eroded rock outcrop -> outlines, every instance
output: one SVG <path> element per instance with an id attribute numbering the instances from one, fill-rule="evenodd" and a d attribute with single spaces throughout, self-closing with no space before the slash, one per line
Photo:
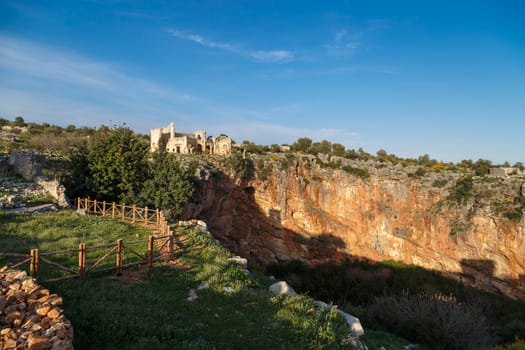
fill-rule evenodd
<path id="1" fill-rule="evenodd" d="M 63 299 L 55 294 L 50 294 L 49 290 L 43 288 L 35 282 L 33 278 L 27 276 L 24 271 L 14 270 L 5 267 L 0 270 L 0 349 L 59 350 L 72 350 L 73 330 L 71 324 L 65 317 L 59 307 Z"/>
<path id="2" fill-rule="evenodd" d="M 312 264 L 351 257 L 364 258 L 377 261 L 391 259 L 447 273 L 473 285 L 492 291 L 500 291 L 512 297 L 525 299 L 525 219 L 512 220 L 495 211 L 503 202 L 520 194 L 520 184 L 502 179 L 491 179 L 475 182 L 472 197 L 453 199 L 454 189 L 462 175 L 450 172 L 416 178 L 408 175 L 406 170 L 399 167 L 377 167 L 369 178 L 358 177 L 346 171 L 319 166 L 312 157 L 304 156 L 286 162 L 286 168 L 277 159 L 264 177 L 254 169 L 240 180 L 233 177 L 226 168 L 201 183 L 199 199 L 186 207 L 185 217 L 204 219 L 213 234 L 220 239 L 228 248 L 249 259 L 266 263 L 299 258 Z"/>

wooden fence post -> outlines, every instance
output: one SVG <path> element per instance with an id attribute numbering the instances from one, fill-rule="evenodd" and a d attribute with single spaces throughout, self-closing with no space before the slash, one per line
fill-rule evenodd
<path id="1" fill-rule="evenodd" d="M 156 228 L 158 229 L 160 227 L 159 224 L 159 218 L 160 218 L 159 214 L 159 210 L 157 207 L 156 212 Z"/>
<path id="2" fill-rule="evenodd" d="M 94 212 L 95 215 L 97 212 L 97 201 L 96 198 L 93 202 Z"/>
<path id="3" fill-rule="evenodd" d="M 152 268 L 153 264 L 153 256 L 154 250 L 153 252 L 154 242 L 154 236 L 150 235 L 148 239 L 148 268 Z"/>
<path id="4" fill-rule="evenodd" d="M 133 205 L 132 210 L 132 223 L 135 223 L 136 219 L 136 207 L 137 206 Z"/>
<path id="5" fill-rule="evenodd" d="M 174 237 L 172 234 L 169 238 L 169 259 L 172 260 L 173 258 L 174 242 Z"/>
<path id="6" fill-rule="evenodd" d="M 122 239 L 118 239 L 117 242 L 116 261 L 116 272 L 117 276 L 121 275 L 122 273 Z"/>
<path id="7" fill-rule="evenodd" d="M 31 249 L 31 253 L 30 268 L 30 276 L 36 278 L 38 275 L 38 249 Z"/>
<path id="8" fill-rule="evenodd" d="M 125 204 L 123 203 L 121 207 L 122 209 L 122 216 L 121 214 L 122 218 L 122 221 L 125 221 Z"/>
<path id="9" fill-rule="evenodd" d="M 88 213 L 89 211 L 89 199 L 87 196 L 85 199 L 85 207 L 84 210 L 85 208 Z"/>
<path id="10" fill-rule="evenodd" d="M 77 209 L 80 209 L 81 205 L 81 201 L 80 197 L 77 197 Z"/>
<path id="11" fill-rule="evenodd" d="M 144 214 L 145 212 L 144 217 L 145 217 L 144 220 L 146 227 L 148 224 L 148 222 L 149 218 L 148 220 L 149 210 L 147 206 L 144 209 Z"/>
<path id="12" fill-rule="evenodd" d="M 102 216 L 105 217 L 106 213 L 106 201 L 103 201 Z"/>
<path id="13" fill-rule="evenodd" d="M 112 205 L 112 219 L 116 218 L 115 217 L 115 202 L 113 202 Z"/>
<path id="14" fill-rule="evenodd" d="M 82 243 L 80 245 L 79 243 L 78 260 L 78 266 L 79 276 L 80 280 L 85 280 L 86 260 L 86 245 Z"/>

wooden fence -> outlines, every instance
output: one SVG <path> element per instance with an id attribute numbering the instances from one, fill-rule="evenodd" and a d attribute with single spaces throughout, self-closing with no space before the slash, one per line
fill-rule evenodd
<path id="1" fill-rule="evenodd" d="M 87 246 L 83 243 L 79 245 L 78 249 L 72 249 L 43 253 L 36 249 L 31 249 L 30 254 L 0 253 L 1 256 L 19 261 L 8 266 L 12 268 L 16 268 L 29 262 L 29 269 L 31 277 L 38 277 L 41 265 L 47 264 L 59 270 L 66 272 L 66 275 L 54 278 L 47 278 L 41 282 L 61 280 L 71 278 L 76 278 L 85 279 L 88 273 L 94 273 L 114 270 L 117 275 L 121 275 L 124 268 L 141 264 L 146 264 L 150 269 L 154 262 L 163 259 L 171 259 L 174 255 L 174 235 L 158 236 L 151 235 L 146 239 L 137 240 L 125 242 L 120 239 L 115 243 L 92 246 Z M 71 261 L 72 254 L 78 256 L 78 264 L 74 267 L 67 266 L 69 264 L 62 260 Z M 142 254 L 132 247 L 141 244 L 147 245 L 147 251 Z M 115 264 L 108 264 L 106 260 L 110 260 L 113 253 L 115 257 Z M 124 259 L 125 254 L 128 261 L 127 263 Z M 63 257 L 59 260 L 55 257 Z"/>
<path id="2" fill-rule="evenodd" d="M 28 263 L 30 275 L 38 278 L 40 265 L 47 265 L 59 270 L 66 274 L 59 277 L 45 279 L 41 282 L 55 281 L 72 278 L 86 279 L 88 273 L 93 273 L 114 270 L 117 275 L 121 275 L 124 268 L 141 264 L 146 264 L 150 269 L 155 261 L 171 259 L 174 255 L 174 236 L 162 211 L 123 205 L 119 205 L 115 203 L 98 202 L 94 200 L 78 198 L 77 203 L 77 208 L 98 215 L 118 220 L 146 226 L 153 230 L 157 231 L 157 235 L 150 235 L 147 239 L 143 239 L 125 242 L 120 238 L 115 243 L 91 246 L 81 243 L 78 248 L 45 253 L 33 248 L 29 254 L 11 253 L 0 253 L 0 256 L 7 257 L 11 261 L 10 268 L 16 268 Z M 148 245 L 144 253 L 137 252 L 137 245 Z M 78 256 L 78 263 L 75 267 L 68 266 L 77 259 L 71 256 Z M 114 265 L 108 262 L 114 254 Z"/>
<path id="3" fill-rule="evenodd" d="M 127 206 L 124 204 L 108 203 L 104 201 L 91 200 L 88 198 L 77 198 L 76 204 L 78 210 L 85 210 L 86 212 L 120 221 L 129 222 L 135 224 L 140 224 L 147 227 L 157 229 L 159 235 L 167 235 L 171 234 L 169 225 L 162 211 L 158 209 L 141 208 L 134 205 L 132 206 Z"/>

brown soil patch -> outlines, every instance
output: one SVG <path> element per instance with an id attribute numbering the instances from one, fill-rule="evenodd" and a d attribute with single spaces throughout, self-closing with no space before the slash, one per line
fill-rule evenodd
<path id="1" fill-rule="evenodd" d="M 123 269 L 121 276 L 111 275 L 106 278 L 113 280 L 117 280 L 126 284 L 133 285 L 133 284 L 146 283 L 149 281 L 149 270 L 146 266 L 142 266 L 135 270 L 133 269 Z"/>

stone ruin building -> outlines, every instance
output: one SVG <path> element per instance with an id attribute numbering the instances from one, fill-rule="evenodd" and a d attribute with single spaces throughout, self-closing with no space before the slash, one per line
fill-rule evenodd
<path id="1" fill-rule="evenodd" d="M 150 148 L 152 152 L 161 149 L 171 153 L 185 154 L 204 153 L 209 154 L 230 155 L 233 142 L 231 138 L 225 135 L 214 137 L 210 136 L 206 138 L 206 131 L 200 130 L 193 133 L 179 133 L 175 131 L 174 123 L 170 123 L 168 126 L 159 128 L 152 128 L 150 135 Z"/>

